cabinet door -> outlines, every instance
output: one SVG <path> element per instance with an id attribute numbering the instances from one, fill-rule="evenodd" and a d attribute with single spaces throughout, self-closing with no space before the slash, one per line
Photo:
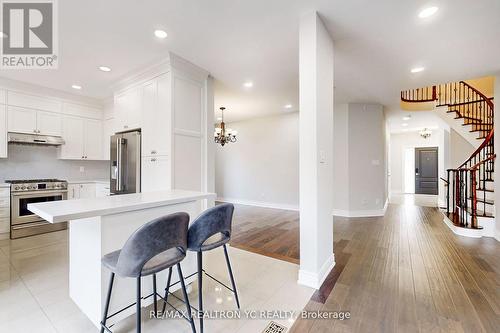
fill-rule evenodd
<path id="1" fill-rule="evenodd" d="M 7 120 L 6 109 L 5 105 L 0 105 L 0 158 L 6 158 L 7 156 Z"/>
<path id="2" fill-rule="evenodd" d="M 63 139 L 65 140 L 65 144 L 61 146 L 60 158 L 65 159 L 84 159 L 84 149 L 83 151 L 84 143 L 84 119 L 82 118 L 70 116 L 63 116 Z"/>
<path id="3" fill-rule="evenodd" d="M 37 129 L 37 125 L 36 123 L 37 119 L 36 111 L 31 109 L 16 107 L 8 106 L 8 132 L 26 133 L 31 134 L 36 134 Z"/>
<path id="4" fill-rule="evenodd" d="M 126 130 L 133 129 L 141 127 L 141 115 L 142 103 L 141 98 L 142 94 L 141 91 L 141 87 L 136 87 L 128 90 L 116 96 L 115 101 L 115 108 L 114 106 L 115 117 L 119 126 L 120 130 Z"/>
<path id="5" fill-rule="evenodd" d="M 53 113 L 49 112 L 37 111 L 37 124 L 38 134 L 56 136 L 62 136 L 62 114 Z"/>
<path id="6" fill-rule="evenodd" d="M 171 174 L 170 159 L 166 156 L 158 156 L 154 157 L 142 157 L 141 174 L 141 192 L 146 192 L 166 190 L 171 190 Z"/>
<path id="7" fill-rule="evenodd" d="M 166 73 L 158 78 L 145 84 L 143 88 L 143 118 L 142 137 L 143 141 L 142 152 L 143 156 L 157 156 L 170 155 L 171 135 L 171 94 L 170 73 Z"/>
<path id="8" fill-rule="evenodd" d="M 67 196 L 68 200 L 77 199 L 81 198 L 80 197 L 80 184 L 69 184 L 68 187 L 68 191 Z"/>
<path id="9" fill-rule="evenodd" d="M 143 156 L 151 156 L 158 155 L 157 149 L 155 146 L 157 140 L 156 123 L 160 119 L 155 119 L 158 107 L 157 80 L 153 80 L 143 85 L 143 125 L 141 133 L 142 147 L 141 152 Z"/>
<path id="10" fill-rule="evenodd" d="M 98 120 L 85 119 L 84 144 L 84 153 L 85 159 L 94 160 L 103 160 L 103 138 L 102 140 L 103 133 L 102 122 Z"/>
<path id="11" fill-rule="evenodd" d="M 80 184 L 80 199 L 84 199 L 95 198 L 96 196 L 96 185 L 92 183 L 87 183 L 89 184 Z"/>

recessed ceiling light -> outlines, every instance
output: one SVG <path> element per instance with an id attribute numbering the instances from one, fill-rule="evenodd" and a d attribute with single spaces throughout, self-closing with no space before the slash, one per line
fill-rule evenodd
<path id="1" fill-rule="evenodd" d="M 419 14 L 418 13 L 419 18 L 427 18 L 433 15 L 437 12 L 439 8 L 435 6 L 434 6 L 423 9 Z"/>
<path id="2" fill-rule="evenodd" d="M 73 89 L 80 90 L 82 89 L 82 86 L 74 84 L 71 86 Z"/>
<path id="3" fill-rule="evenodd" d="M 253 82 L 249 81 L 247 83 L 246 81 L 243 85 L 245 86 L 243 87 L 249 88 L 253 87 Z"/>
<path id="4" fill-rule="evenodd" d="M 423 67 L 416 67 L 411 69 L 411 73 L 418 73 L 423 71 L 426 69 Z"/>
<path id="5" fill-rule="evenodd" d="M 154 33 L 157 38 L 163 39 L 167 37 L 168 36 L 166 32 L 163 30 L 155 30 Z"/>
<path id="6" fill-rule="evenodd" d="M 407 121 L 411 119 L 411 116 L 407 116 L 403 117 L 403 120 Z"/>
<path id="7" fill-rule="evenodd" d="M 111 70 L 112 69 L 106 66 L 99 66 L 99 70 L 103 71 L 104 72 L 110 72 Z"/>
<path id="8" fill-rule="evenodd" d="M 402 126 L 404 127 L 408 126 L 408 123 L 403 123 Z"/>
<path id="9" fill-rule="evenodd" d="M 293 108 L 292 107 L 292 104 L 286 104 L 284 107 L 284 108 L 289 109 Z"/>

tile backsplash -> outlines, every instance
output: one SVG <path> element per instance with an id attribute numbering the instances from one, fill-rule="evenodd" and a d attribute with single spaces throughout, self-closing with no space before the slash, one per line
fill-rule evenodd
<path id="1" fill-rule="evenodd" d="M 58 148 L 47 146 L 18 145 L 8 144 L 8 158 L 4 159 L 0 159 L 0 182 L 11 179 L 57 178 L 67 180 L 81 180 L 104 179 L 108 179 L 109 161 L 83 161 L 63 160 L 57 159 L 57 152 Z"/>

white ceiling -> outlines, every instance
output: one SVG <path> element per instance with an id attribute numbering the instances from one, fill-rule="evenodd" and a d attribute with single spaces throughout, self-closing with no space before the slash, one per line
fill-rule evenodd
<path id="1" fill-rule="evenodd" d="M 146 1 L 118 0 L 59 0 L 59 69 L 25 71 L 2 70 L 0 76 L 76 93 L 70 86 L 74 83 L 84 86 L 80 94 L 96 98 L 111 97 L 110 85 L 128 72 L 162 58 L 169 50 L 210 71 L 216 79 L 216 107 L 223 105 L 229 108 L 226 117 L 233 120 L 297 110 L 298 98 L 298 28 L 301 15 L 312 10 L 319 11 L 335 42 L 335 70 L 336 102 L 379 102 L 390 108 L 399 108 L 399 90 L 439 82 L 484 76 L 500 71 L 500 44 L 497 39 L 500 34 L 500 0 L 466 0 L 407 1 L 395 0 L 258 0 L 246 1 L 224 0 L 150 0 Z M 417 19 L 419 9 L 432 4 L 440 6 L 438 14 L 427 20 Z M 166 40 L 157 40 L 152 32 L 160 27 L 170 34 Z M 409 69 L 418 65 L 427 67 L 423 73 L 410 74 Z M 112 67 L 112 73 L 103 73 L 96 68 L 101 65 Z M 250 79 L 255 85 L 250 89 L 245 89 L 241 84 Z M 283 106 L 289 103 L 295 106 L 287 111 Z"/>

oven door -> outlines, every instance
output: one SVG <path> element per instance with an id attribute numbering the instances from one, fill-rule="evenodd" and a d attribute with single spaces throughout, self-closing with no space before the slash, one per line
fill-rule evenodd
<path id="1" fill-rule="evenodd" d="M 12 193 L 11 198 L 11 226 L 34 222 L 41 221 L 44 220 L 35 214 L 28 210 L 27 205 L 33 203 L 39 203 L 63 200 L 67 200 L 67 191 L 32 191 L 34 192 Z"/>

